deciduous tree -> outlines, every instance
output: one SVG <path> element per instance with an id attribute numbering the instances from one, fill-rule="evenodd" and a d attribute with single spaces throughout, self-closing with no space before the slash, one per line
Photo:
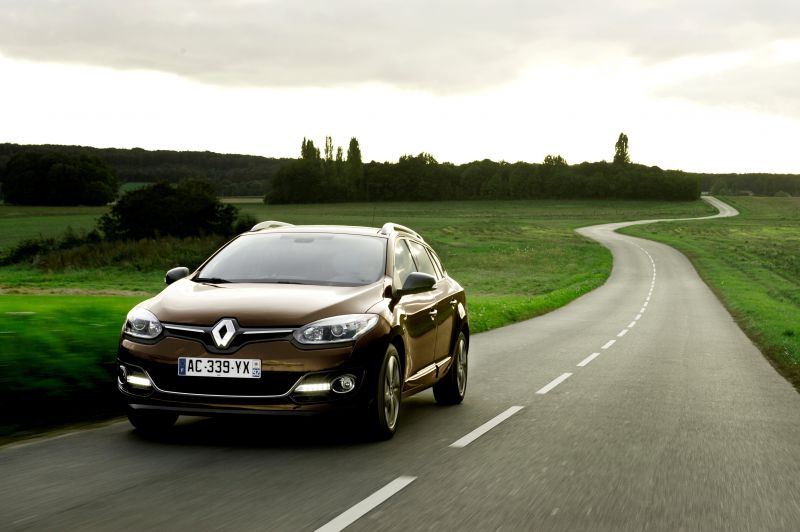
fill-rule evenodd
<path id="1" fill-rule="evenodd" d="M 627 164 L 631 162 L 631 161 L 628 149 L 628 136 L 624 133 L 620 133 L 619 137 L 615 145 L 615 154 L 613 160 L 614 163 L 619 164 Z"/>
<path id="2" fill-rule="evenodd" d="M 565 158 L 560 155 L 546 155 L 544 159 L 543 164 L 547 166 L 567 166 L 567 162 Z"/>

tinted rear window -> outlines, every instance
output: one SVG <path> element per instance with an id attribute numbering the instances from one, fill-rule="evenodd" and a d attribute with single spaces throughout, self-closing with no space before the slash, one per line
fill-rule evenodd
<path id="1" fill-rule="evenodd" d="M 352 286 L 369 284 L 378 281 L 385 274 L 386 239 L 368 236 L 318 233 L 268 233 L 242 235 L 223 249 L 200 271 L 196 280 L 214 279 L 218 281 L 243 282 L 287 283 Z"/>

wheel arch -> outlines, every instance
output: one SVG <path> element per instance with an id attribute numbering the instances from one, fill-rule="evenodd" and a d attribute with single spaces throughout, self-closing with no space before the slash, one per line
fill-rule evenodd
<path id="1" fill-rule="evenodd" d="M 403 375 L 403 381 L 407 377 L 406 372 L 407 363 L 405 342 L 401 333 L 398 331 L 393 336 L 389 342 L 389 344 L 394 346 L 397 350 L 400 361 L 401 367 L 401 375 Z"/>

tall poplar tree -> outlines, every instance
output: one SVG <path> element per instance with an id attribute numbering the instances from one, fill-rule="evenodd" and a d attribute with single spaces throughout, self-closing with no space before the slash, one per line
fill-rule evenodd
<path id="1" fill-rule="evenodd" d="M 628 136 L 624 133 L 620 133 L 619 137 L 615 145 L 615 153 L 614 157 L 613 162 L 619 164 L 627 164 L 631 162 L 629 153 L 628 148 Z"/>
<path id="2" fill-rule="evenodd" d="M 356 137 L 352 137 L 348 146 L 346 163 L 347 165 L 347 199 L 357 199 L 362 191 L 364 171 L 362 160 L 362 156 L 359 143 Z"/>

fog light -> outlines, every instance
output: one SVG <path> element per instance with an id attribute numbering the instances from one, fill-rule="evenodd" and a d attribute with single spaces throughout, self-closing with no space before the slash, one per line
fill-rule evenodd
<path id="1" fill-rule="evenodd" d="M 126 378 L 126 382 L 130 385 L 134 387 L 145 388 L 151 388 L 152 384 L 149 378 L 145 376 L 139 375 L 132 375 L 128 374 Z"/>
<path id="2" fill-rule="evenodd" d="M 326 392 L 331 389 L 331 384 L 327 382 L 322 382 L 320 383 L 304 383 L 299 385 L 295 388 L 295 392 L 300 393 L 313 393 Z"/>
<path id="3" fill-rule="evenodd" d="M 335 393 L 341 393 L 339 394 L 347 393 L 354 390 L 356 382 L 354 376 L 347 374 L 338 377 L 334 379 L 331 388 Z"/>

